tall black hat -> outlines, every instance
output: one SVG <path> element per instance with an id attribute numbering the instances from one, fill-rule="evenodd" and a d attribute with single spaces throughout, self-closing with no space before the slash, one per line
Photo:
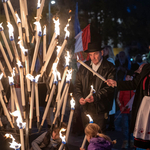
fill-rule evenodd
<path id="1" fill-rule="evenodd" d="M 93 42 L 88 44 L 88 49 L 85 51 L 83 51 L 87 53 L 92 52 L 101 51 L 101 49 L 102 51 L 101 46 L 99 42 Z"/>

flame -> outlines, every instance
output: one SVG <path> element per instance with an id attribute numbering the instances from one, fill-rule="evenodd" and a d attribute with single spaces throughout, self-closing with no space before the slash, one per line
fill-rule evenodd
<path id="1" fill-rule="evenodd" d="M 37 5 L 37 9 L 39 9 L 41 5 L 40 0 L 38 0 Z"/>
<path id="2" fill-rule="evenodd" d="M 0 24 L 0 29 L 3 30 L 4 30 L 3 25 L 2 27 L 3 22 L 1 23 Z"/>
<path id="3" fill-rule="evenodd" d="M 92 123 L 93 121 L 93 120 L 89 114 L 85 115 L 88 117 L 89 117 L 89 122 Z"/>
<path id="4" fill-rule="evenodd" d="M 54 82 L 58 81 L 57 80 L 57 67 L 59 59 L 58 59 L 56 63 L 53 63 L 52 69 L 53 71 L 54 78 Z"/>
<path id="5" fill-rule="evenodd" d="M 70 81 L 70 80 L 72 77 L 72 69 L 68 70 L 67 69 L 67 74 L 66 81 Z"/>
<path id="6" fill-rule="evenodd" d="M 58 80 L 61 80 L 61 76 L 60 72 L 57 71 Z"/>
<path id="7" fill-rule="evenodd" d="M 69 10 L 69 13 L 73 12 L 71 11 L 73 10 Z"/>
<path id="8" fill-rule="evenodd" d="M 9 37 L 10 39 L 14 39 L 14 33 L 13 35 L 14 30 L 13 26 L 8 22 L 7 26 L 9 29 Z"/>
<path id="9" fill-rule="evenodd" d="M 14 83 L 14 81 L 13 77 L 8 76 L 9 80 L 9 84 Z"/>
<path id="10" fill-rule="evenodd" d="M 18 67 L 23 67 L 23 65 L 22 65 L 20 60 L 18 60 L 17 63 Z"/>
<path id="11" fill-rule="evenodd" d="M 1 73 L 0 76 L 0 81 L 2 79 L 3 75 L 3 73 Z"/>
<path id="12" fill-rule="evenodd" d="M 35 77 L 35 82 L 37 83 L 39 78 L 41 75 L 40 74 Z"/>
<path id="13" fill-rule="evenodd" d="M 13 72 L 11 74 L 14 78 L 15 75 L 15 68 L 13 68 Z"/>
<path id="14" fill-rule="evenodd" d="M 34 78 L 31 74 L 27 74 L 26 77 L 32 81 L 34 80 Z"/>
<path id="15" fill-rule="evenodd" d="M 40 33 L 42 33 L 41 25 L 39 21 L 33 23 L 37 26 L 37 31 L 38 35 Z"/>
<path id="16" fill-rule="evenodd" d="M 13 78 L 15 75 L 15 68 L 13 68 L 13 72 L 10 74 L 13 76 L 10 76 L 12 77 L 8 76 L 9 80 L 9 84 L 10 84 L 14 83 L 14 79 Z"/>
<path id="17" fill-rule="evenodd" d="M 69 65 L 70 58 L 69 51 L 67 51 L 67 56 L 65 57 L 66 61 L 66 66 L 70 66 Z"/>
<path id="18" fill-rule="evenodd" d="M 57 56 L 59 54 L 61 47 L 62 46 L 57 46 L 57 51 L 56 49 L 57 52 Z"/>
<path id="19" fill-rule="evenodd" d="M 90 90 L 91 93 L 96 92 L 94 88 L 93 90 L 93 85 L 91 85 L 91 92 Z"/>
<path id="20" fill-rule="evenodd" d="M 60 36 L 60 29 L 59 24 L 60 26 L 59 19 L 55 20 L 53 17 L 53 20 L 55 24 L 55 28 L 56 38 L 59 34 Z"/>
<path id="21" fill-rule="evenodd" d="M 15 14 L 17 18 L 17 23 L 21 23 L 21 21 L 17 13 L 15 13 Z"/>
<path id="22" fill-rule="evenodd" d="M 75 99 L 74 101 L 73 96 L 71 100 L 70 99 L 71 108 L 74 109 L 75 107 Z"/>
<path id="23" fill-rule="evenodd" d="M 11 116 L 17 117 L 16 122 L 17 122 L 17 126 L 20 128 L 25 128 L 26 127 L 26 123 L 21 121 L 23 120 L 22 119 L 20 115 L 18 114 L 20 114 L 19 111 L 15 111 L 9 114 L 13 115 Z"/>
<path id="24" fill-rule="evenodd" d="M 21 44 L 21 39 L 18 43 L 21 49 L 25 56 L 25 53 L 28 53 L 28 49 L 25 49 Z"/>
<path id="25" fill-rule="evenodd" d="M 17 149 L 21 147 L 21 146 L 20 142 L 19 145 L 16 141 L 15 143 L 15 138 L 10 134 L 5 134 L 6 139 L 7 138 L 11 138 L 12 139 L 12 143 L 10 143 L 10 148 L 16 149 L 17 147 Z"/>
<path id="26" fill-rule="evenodd" d="M 68 22 L 65 28 L 64 29 L 65 33 L 66 31 L 65 38 L 65 40 L 68 36 L 69 38 L 70 33 L 67 29 L 67 28 L 69 25 L 69 19 Z"/>
<path id="27" fill-rule="evenodd" d="M 59 131 L 60 138 L 62 139 L 62 142 L 66 143 L 65 138 L 66 138 L 65 134 L 63 137 L 61 132 L 65 132 L 66 130 L 67 129 L 63 128 Z"/>
<path id="28" fill-rule="evenodd" d="M 43 31 L 43 35 L 46 35 L 46 25 L 44 25 L 43 29 L 44 27 Z"/>

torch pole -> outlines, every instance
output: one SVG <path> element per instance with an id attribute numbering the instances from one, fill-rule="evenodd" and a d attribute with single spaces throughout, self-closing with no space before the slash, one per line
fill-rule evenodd
<path id="1" fill-rule="evenodd" d="M 6 106 L 3 100 L 2 93 L 0 91 L 0 100 L 3 108 L 6 114 L 8 120 L 12 128 L 14 129 L 14 126 L 11 118 Z"/>
<path id="2" fill-rule="evenodd" d="M 41 124 L 39 128 L 39 133 L 41 130 L 45 120 L 50 106 L 53 96 L 53 95 L 55 91 L 57 82 L 54 82 L 53 85 L 53 87 L 49 97 L 49 100 L 48 101 L 43 115 Z"/>
<path id="3" fill-rule="evenodd" d="M 6 17 L 7 22 L 10 22 L 10 19 L 8 11 L 6 2 L 4 0 L 3 5 Z"/>
<path id="4" fill-rule="evenodd" d="M 30 108 L 30 113 L 29 118 L 30 120 L 29 125 L 29 129 L 33 128 L 32 127 L 33 111 L 34 103 L 34 99 L 35 85 L 35 81 L 36 80 L 32 81 L 32 88 L 31 95 Z"/>
<path id="5" fill-rule="evenodd" d="M 35 100 L 36 104 L 36 110 L 37 124 L 37 128 L 39 128 L 40 122 L 40 118 L 39 105 L 39 100 L 38 87 L 38 83 L 35 83 L 35 94 L 36 102 Z"/>
<path id="6" fill-rule="evenodd" d="M 11 62 L 13 61 L 13 56 L 8 43 L 5 35 L 3 30 L 1 30 L 1 34 L 3 39 L 8 53 L 10 58 Z"/>

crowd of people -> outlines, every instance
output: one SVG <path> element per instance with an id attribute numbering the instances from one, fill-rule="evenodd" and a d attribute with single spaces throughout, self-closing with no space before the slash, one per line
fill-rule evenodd
<path id="1" fill-rule="evenodd" d="M 76 102 L 77 112 L 74 117 L 81 122 L 83 126 L 83 131 L 81 128 L 81 123 L 78 129 L 79 133 L 84 131 L 87 139 L 87 141 L 84 148 L 80 148 L 80 150 L 84 150 L 86 149 L 90 150 L 99 149 L 99 150 L 104 149 L 111 150 L 116 141 L 112 141 L 109 136 L 105 135 L 107 130 L 115 130 L 114 123 L 115 118 L 115 114 L 118 110 L 122 118 L 122 127 L 123 139 L 122 148 L 124 149 L 136 147 L 147 149 L 150 149 L 150 134 L 149 136 L 150 129 L 149 124 L 150 120 L 149 115 L 149 111 L 148 107 L 150 106 L 149 97 L 149 65 L 142 61 L 142 56 L 138 54 L 134 62 L 131 62 L 124 51 L 120 51 L 116 56 L 114 56 L 113 49 L 109 46 L 100 47 L 99 43 L 93 42 L 95 43 L 89 43 L 87 52 L 90 59 L 87 61 L 85 63 L 106 80 L 104 81 L 98 77 L 93 73 L 83 66 L 81 64 L 76 74 L 75 82 L 72 86 L 73 92 Z M 60 127 L 55 127 L 52 132 L 48 131 L 44 133 L 32 142 L 31 147 L 32 150 L 39 149 L 45 150 L 48 149 L 57 149 L 60 145 L 61 141 L 58 132 L 59 134 Z M 86 97 L 89 95 L 91 88 L 92 84 L 95 91 L 90 97 Z M 89 123 L 89 120 L 86 114 L 90 114 L 91 118 L 92 118 L 94 123 Z M 132 105 L 131 99 L 134 99 L 133 108 L 127 104 Z M 77 128 L 77 124 L 73 121 L 73 128 Z M 147 110 L 145 111 L 146 103 L 147 105 Z M 143 91 L 143 87 L 145 87 L 144 93 Z M 142 100 L 144 99 L 146 95 L 146 99 Z"/>
<path id="2" fill-rule="evenodd" d="M 105 78 L 105 82 L 93 73 L 83 66 L 81 65 L 76 75 L 75 85 L 74 86 L 75 90 L 74 95 L 77 102 L 78 100 L 80 105 L 82 123 L 86 134 L 86 127 L 88 123 L 88 119 L 85 114 L 89 114 L 92 116 L 94 123 L 100 126 L 102 134 L 105 134 L 107 129 L 111 129 L 115 130 L 114 127 L 114 114 L 111 112 L 114 106 L 116 106 L 115 110 L 120 111 L 122 118 L 122 125 L 123 139 L 122 148 L 126 149 L 130 147 L 137 147 L 146 149 L 150 149 L 150 129 L 149 106 L 150 106 L 149 101 L 149 65 L 142 61 L 142 57 L 139 53 L 133 62 L 130 61 L 124 51 L 119 52 L 115 58 L 112 48 L 110 46 L 106 46 L 100 49 L 99 43 L 90 43 L 86 52 L 89 54 L 90 60 L 84 62 L 95 71 Z M 91 96 L 86 98 L 90 91 L 90 85 L 93 85 L 96 93 Z M 109 117 L 109 127 L 107 128 L 108 119 Z M 113 106 L 113 101 L 117 104 Z M 92 140 L 89 140 L 91 145 Z M 130 109 L 129 107 L 128 103 L 130 103 Z M 133 101 L 133 107 L 131 106 Z M 147 108 L 147 110 L 144 109 Z"/>
<path id="3" fill-rule="evenodd" d="M 83 66 L 81 64 L 76 74 L 75 81 L 71 86 L 74 97 L 76 101 L 76 106 L 72 128 L 72 132 L 78 132 L 79 135 L 83 133 L 86 135 L 87 141 L 84 148 L 80 148 L 80 150 L 88 149 L 89 150 L 100 150 L 104 149 L 111 150 L 116 141 L 112 141 L 109 136 L 105 135 L 107 130 L 115 130 L 114 122 L 116 112 L 119 112 L 122 118 L 122 127 L 123 139 L 122 148 L 124 149 L 137 147 L 145 149 L 150 149 L 150 101 L 149 97 L 150 93 L 150 76 L 149 72 L 150 66 L 148 62 L 142 60 L 142 57 L 139 53 L 136 57 L 134 61 L 131 61 L 125 52 L 121 50 L 115 57 L 114 55 L 112 47 L 107 45 L 101 48 L 98 42 L 92 42 L 88 44 L 88 50 L 84 51 L 89 55 L 89 58 L 91 58 L 84 63 L 91 68 L 101 76 L 103 77 L 103 80 L 95 74 Z M 56 125 L 55 127 L 51 128 L 53 117 L 53 107 L 51 106 L 46 119 L 49 130 L 45 132 L 31 142 L 31 150 L 46 150 L 51 149 L 55 150 L 59 149 L 61 143 L 60 134 L 59 136 L 60 126 Z M 93 86 L 95 93 L 87 97 L 91 90 L 91 85 Z M 88 120 L 87 114 L 89 114 L 93 120 L 94 123 L 89 123 L 89 118 Z"/>

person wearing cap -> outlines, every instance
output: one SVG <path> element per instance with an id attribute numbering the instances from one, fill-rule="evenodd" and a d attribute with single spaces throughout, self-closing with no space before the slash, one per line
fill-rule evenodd
<path id="1" fill-rule="evenodd" d="M 143 115 L 143 117 L 139 118 L 142 114 L 149 114 L 150 117 L 150 97 L 149 99 L 150 93 L 150 81 L 150 64 L 149 64 L 143 63 L 145 64 L 140 65 L 139 69 L 134 72 L 137 72 L 139 74 L 131 81 L 116 81 L 111 79 L 107 79 L 106 83 L 110 86 L 114 87 L 118 87 L 116 88 L 121 91 L 126 90 L 136 90 L 134 99 L 132 107 L 131 121 L 130 124 L 130 133 L 133 133 L 134 139 L 134 145 L 137 147 L 146 149 L 150 149 L 150 118 L 147 118 L 145 117 L 148 115 Z M 146 96 L 149 98 L 145 106 L 149 109 L 146 109 L 142 108 L 142 112 L 143 111 L 141 114 L 141 107 L 143 104 L 144 100 L 145 101 L 144 97 Z M 137 121 L 138 123 L 138 125 L 140 128 L 141 129 L 137 128 Z M 141 119 L 143 120 L 139 122 L 138 121 L 141 120 Z"/>
<path id="2" fill-rule="evenodd" d="M 81 64 L 76 75 L 75 83 L 74 94 L 76 101 L 79 101 L 81 108 L 81 113 L 82 121 L 84 128 L 89 122 L 89 118 L 85 115 L 88 114 L 92 117 L 94 123 L 98 124 L 101 128 L 103 133 L 105 132 L 108 115 L 108 112 L 111 110 L 113 101 L 114 93 L 114 88 L 110 87 L 103 81 L 83 66 Z M 86 61 L 85 63 L 102 76 L 106 79 L 114 79 L 115 77 L 115 68 L 113 64 L 105 59 L 103 59 L 103 51 L 100 46 L 98 42 L 96 43 L 97 42 L 93 43 L 89 43 L 88 48 L 88 50 L 84 51 L 89 54 L 90 60 Z M 89 94 L 91 89 L 91 85 L 93 85 L 94 90 L 95 88 L 96 93 L 91 96 L 89 97 L 91 98 L 86 98 Z"/>

